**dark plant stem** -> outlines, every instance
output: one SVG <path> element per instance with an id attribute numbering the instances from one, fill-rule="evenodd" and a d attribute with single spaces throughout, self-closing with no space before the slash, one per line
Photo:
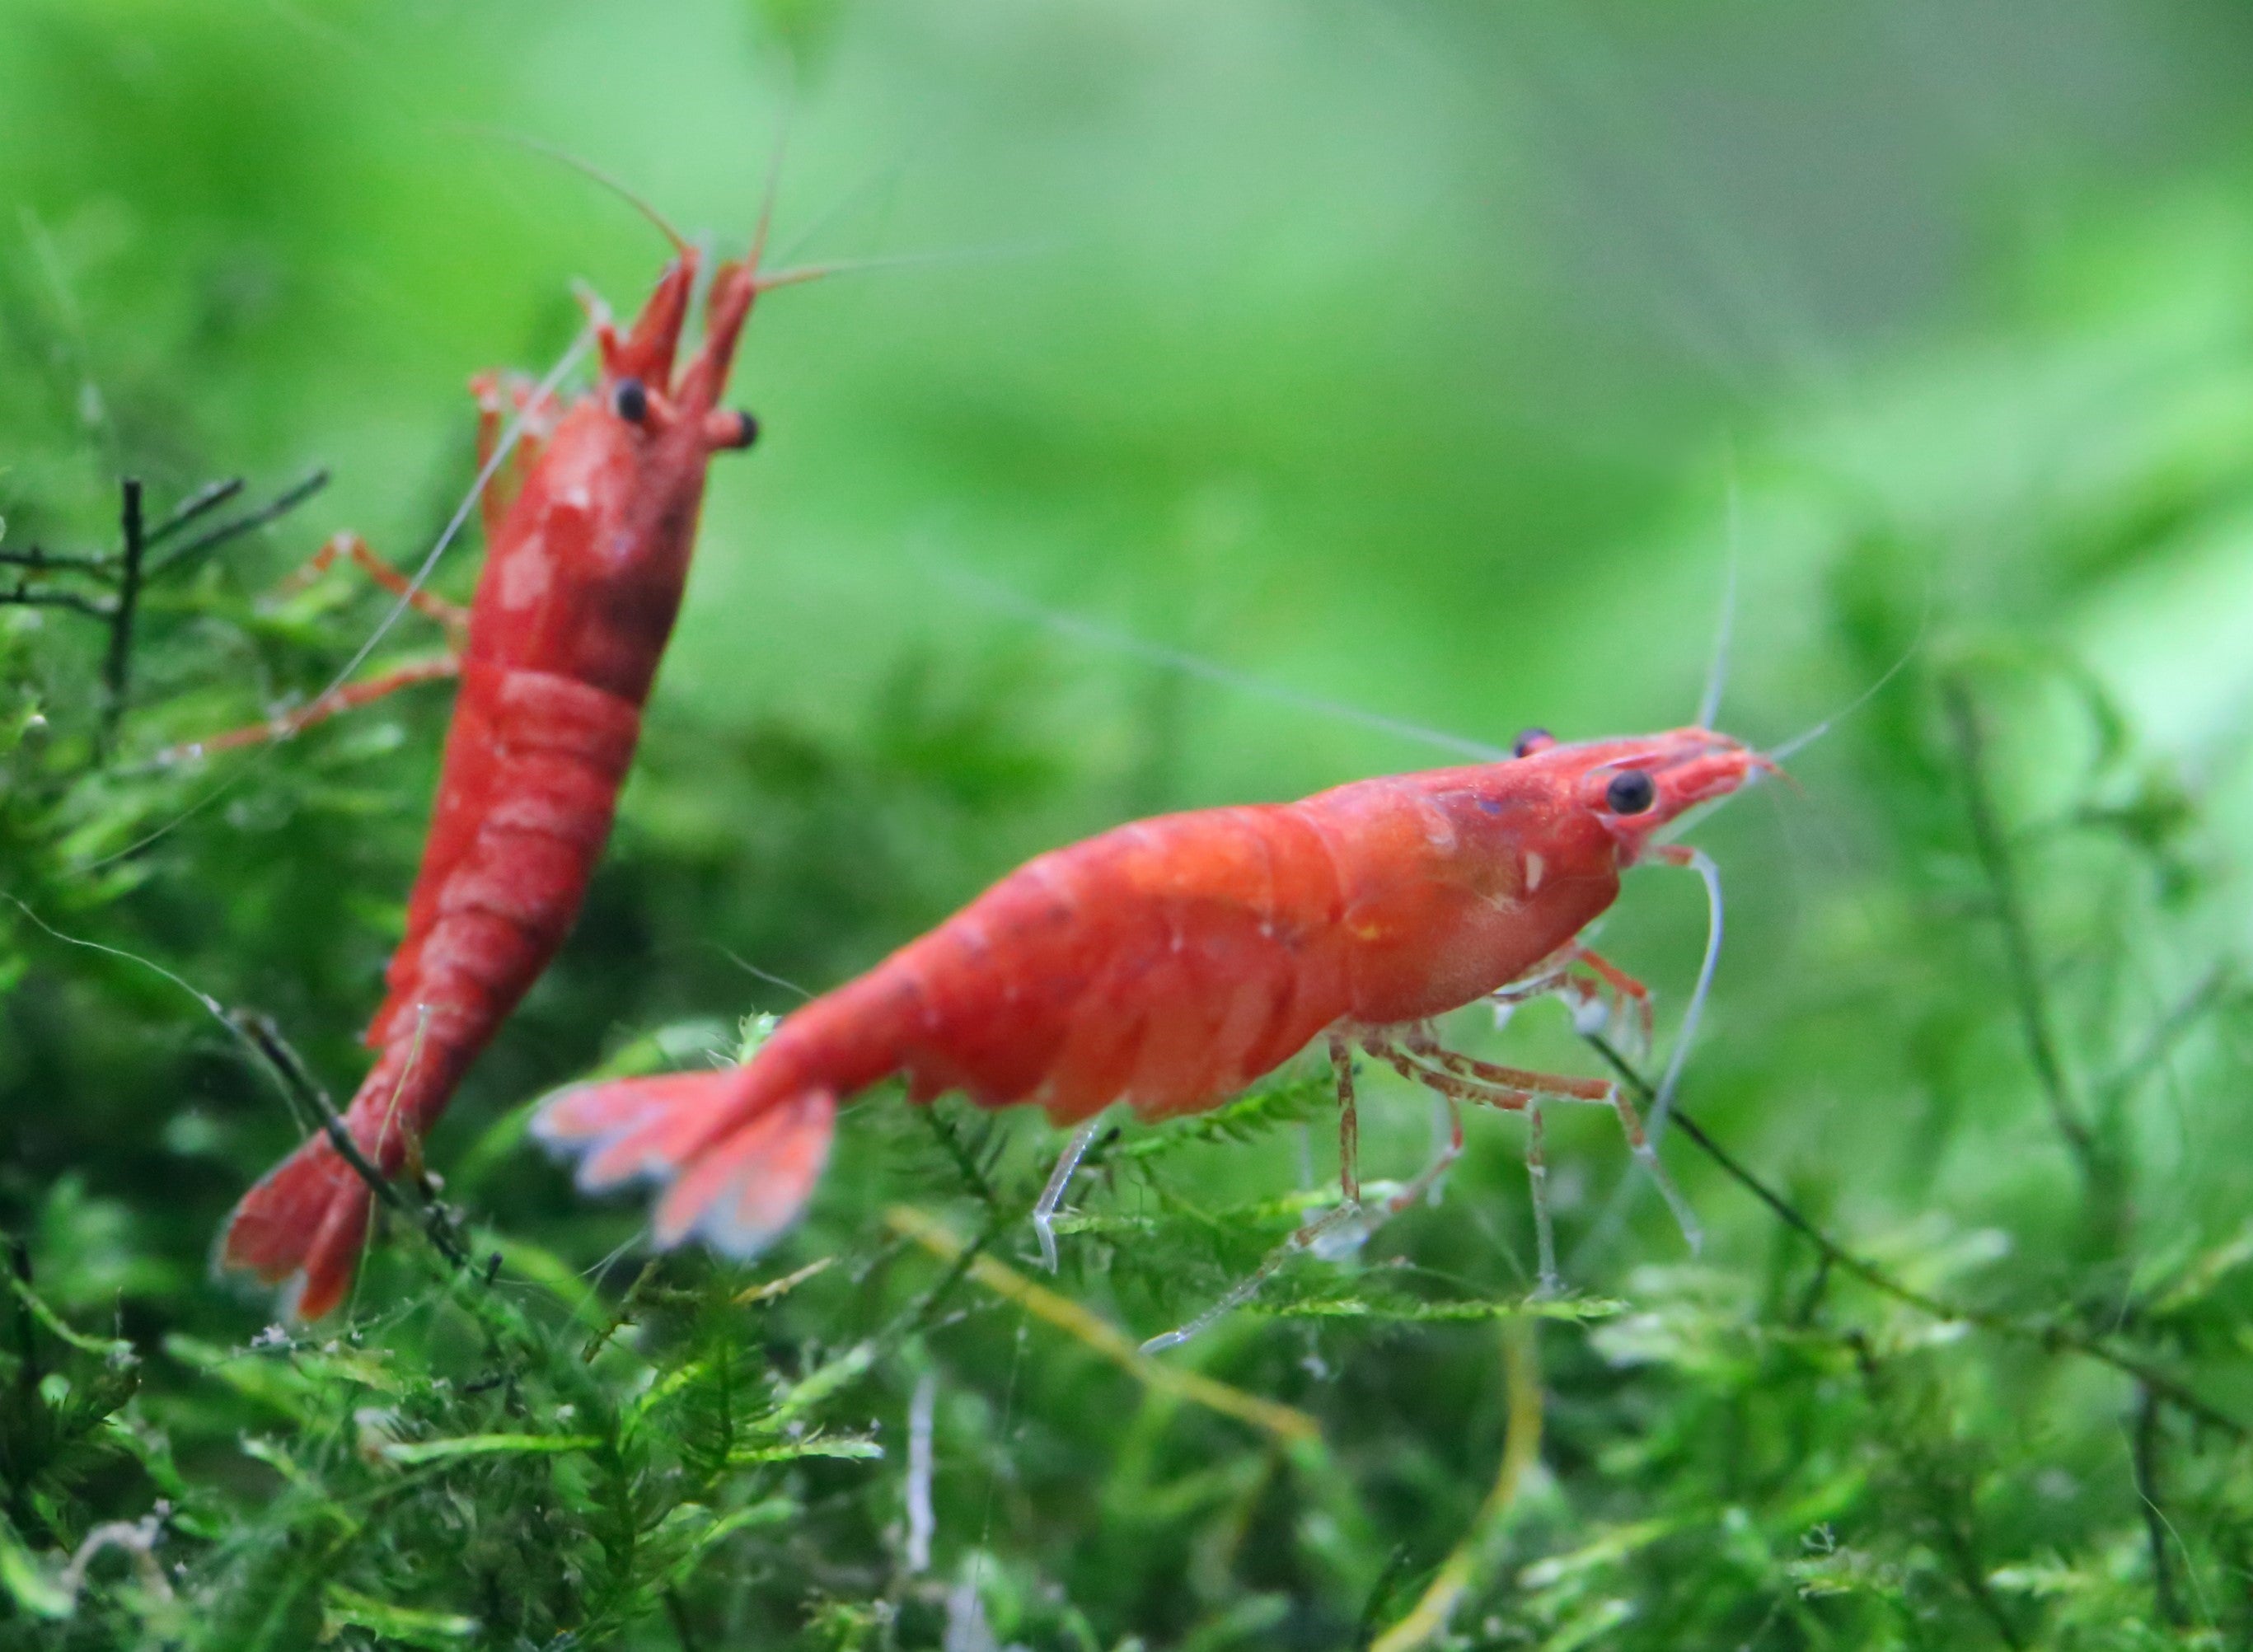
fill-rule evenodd
<path id="1" fill-rule="evenodd" d="M 331 1099 L 269 1017 L 236 1010 L 227 1018 L 267 1062 L 287 1093 L 310 1106 L 332 1147 L 370 1189 L 376 1200 L 405 1220 L 418 1215 L 402 1192 L 366 1155 L 336 1110 Z M 434 1209 L 419 1223 L 442 1257 L 460 1272 L 472 1272 L 473 1259 Z"/>
<path id="2" fill-rule="evenodd" d="M 108 623 L 113 617 L 113 610 L 108 603 L 73 593 L 36 589 L 20 580 L 14 587 L 0 596 L 0 603 L 31 607 L 51 607 L 75 612 Z"/>
<path id="3" fill-rule="evenodd" d="M 11 1232 L 5 1235 L 8 1264 L 22 1289 L 16 1300 L 16 1328 L 19 1349 L 19 1369 L 17 1376 L 17 1404 L 26 1415 L 36 1414 L 43 1374 L 38 1357 L 36 1322 L 28 1295 L 33 1285 L 32 1262 L 28 1244 L 21 1236 Z M 0 1495 L 11 1518 L 24 1524 L 34 1513 L 28 1486 L 11 1482 L 11 1476 L 0 1476 Z"/>
<path id="4" fill-rule="evenodd" d="M 17 1306 L 17 1325 L 22 1364 L 18 1375 L 18 1384 L 26 1394 L 36 1393 L 43 1376 L 38 1363 L 34 1318 L 29 1302 L 19 1298 Z M 10 1233 L 6 1239 L 9 1265 L 26 1293 L 33 1286 L 33 1268 L 29 1246 L 20 1235 Z"/>
<path id="5" fill-rule="evenodd" d="M 675 1638 L 683 1652 L 699 1652 L 699 1644 L 694 1635 L 687 1608 L 677 1590 L 667 1589 L 663 1597 L 669 1622 Z"/>
<path id="6" fill-rule="evenodd" d="M 153 548 L 206 512 L 240 494 L 246 484 L 243 478 L 237 477 L 208 483 L 181 501 L 163 522 L 150 532 L 147 543 Z"/>
<path id="7" fill-rule="evenodd" d="M 1938 1528 L 1958 1584 L 1989 1622 L 1999 1640 L 2014 1652 L 2021 1652 L 2026 1642 L 1988 1581 L 1985 1566 L 1979 1555 L 1973 1532 L 1947 1488 L 1928 1483 L 1924 1488 L 1930 1516 Z"/>
<path id="8" fill-rule="evenodd" d="M 1939 1320 L 1967 1324 L 1995 1335 L 2053 1349 L 2068 1349 L 2109 1366 L 2138 1382 L 2163 1401 L 2238 1440 L 2253 1439 L 2253 1429 L 2205 1401 L 2165 1373 L 2068 1325 L 2016 1317 L 1951 1303 L 1911 1287 L 1837 1243 L 1718 1143 L 1678 1105 L 1671 1119 L 1726 1172 L 1805 1238 L 1834 1266 L 1854 1275 L 1873 1288 Z M 1587 1041 L 1647 1106 L 1655 1098 L 1655 1087 L 1600 1035 Z"/>
<path id="9" fill-rule="evenodd" d="M 315 471 L 263 506 L 157 556 L 151 554 L 163 542 L 243 491 L 241 478 L 230 478 L 200 487 L 153 529 L 146 522 L 143 485 L 136 477 L 122 481 L 122 549 L 118 554 L 51 553 L 35 545 L 22 551 L 0 550 L 0 565 L 38 574 L 73 573 L 117 585 L 114 599 L 36 588 L 25 578 L 0 591 L 0 604 L 59 609 L 103 622 L 111 634 L 102 668 L 103 695 L 95 742 L 97 756 L 109 752 L 128 701 L 134 633 L 142 591 L 150 582 L 216 547 L 275 520 L 317 492 L 330 479 L 327 471 Z"/>
<path id="10" fill-rule="evenodd" d="M 150 571 L 150 578 L 169 572 L 227 541 L 260 528 L 291 511 L 324 488 L 331 478 L 325 468 L 314 471 L 258 510 L 224 524 L 171 550 L 154 562 Z M 211 507 L 198 496 L 187 503 L 197 505 L 197 513 Z M 175 516 L 175 523 L 189 512 L 187 504 Z M 232 497 L 233 489 L 219 498 Z"/>
<path id="11" fill-rule="evenodd" d="M 991 1209 L 998 1205 L 998 1195 L 986 1174 L 951 1120 L 941 1118 L 935 1105 L 926 1105 L 917 1109 L 954 1162 L 972 1193 Z"/>
<path id="12" fill-rule="evenodd" d="M 2099 1080 L 2094 1087 L 2100 1104 L 2100 1112 L 2122 1108 L 2145 1079 L 2159 1068 L 2176 1042 L 2211 1009 L 2233 983 L 2235 969 L 2226 962 L 2211 969 L 2152 1028 L 2135 1052 Z"/>
<path id="13" fill-rule="evenodd" d="M 2175 1586 L 2167 1522 L 2163 1509 L 2158 1467 L 2159 1432 L 2159 1398 L 2147 1384 L 2139 1386 L 2131 1453 L 2132 1471 L 2145 1530 L 2155 1601 L 2159 1618 L 2172 1627 L 2181 1628 L 2186 1621 Z"/>
<path id="14" fill-rule="evenodd" d="M 131 645 L 142 584 L 146 546 L 142 482 L 136 477 L 123 479 L 122 514 L 122 549 L 118 593 L 111 617 L 111 636 L 103 669 L 104 699 L 96 749 L 105 755 L 112 747 L 129 692 Z"/>
<path id="15" fill-rule="evenodd" d="M 1818 1251 L 1816 1271 L 1793 1314 L 1792 1323 L 1802 1328 L 1810 1324 L 1830 1283 L 1833 1264 L 1832 1258 L 1827 1251 Z"/>
<path id="16" fill-rule="evenodd" d="M 2110 1201 L 2116 1190 L 2112 1165 L 2085 1118 L 2057 1043 L 2011 847 L 1994 805 L 1987 778 L 1984 733 L 1969 689 L 1959 676 L 1950 676 L 1942 689 L 1957 743 L 1971 833 L 2002 931 L 2006 963 L 2027 1050 L 2056 1128 L 2075 1161 L 2089 1196 Z"/>
<path id="17" fill-rule="evenodd" d="M 107 576 L 114 573 L 115 560 L 107 555 L 48 553 L 36 545 L 21 551 L 0 550 L 0 565 L 18 567 L 35 571 L 70 571 Z"/>
<path id="18" fill-rule="evenodd" d="M 621 1330 L 632 1323 L 642 1292 L 660 1269 L 661 1258 L 652 1256 L 644 1265 L 638 1274 L 623 1294 L 609 1322 L 585 1346 L 581 1356 L 582 1363 L 591 1365 Z"/>

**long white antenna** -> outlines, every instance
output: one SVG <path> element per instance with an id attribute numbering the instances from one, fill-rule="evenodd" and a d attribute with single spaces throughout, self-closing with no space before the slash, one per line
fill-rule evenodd
<path id="1" fill-rule="evenodd" d="M 1643 1126 L 1648 1156 L 1644 1168 L 1656 1169 L 1656 1154 L 1715 977 L 1724 931 L 1722 896 L 1717 866 L 1703 851 L 1691 847 L 1680 862 L 1697 873 L 1705 884 L 1709 916 L 1707 941 L 1693 991 L 1676 1037 L 1664 1073 Z M 1568 1275 L 1578 1272 L 1585 1259 L 1602 1251 L 1618 1231 L 1643 1182 L 1632 1174 L 1621 1181 L 1604 1207 L 1580 1240 L 1566 1265 Z M 1654 1174 L 1650 1179 L 1660 1188 L 1684 1229 L 1685 1239 L 1696 1231 L 1693 1220 L 1683 1220 L 1689 1213 L 1660 1175 Z"/>
<path id="2" fill-rule="evenodd" d="M 1845 707 L 1798 734 L 1784 741 L 1764 755 L 1778 764 L 1829 733 L 1836 724 L 1859 709 L 1905 669 L 1922 645 L 1929 621 L 1929 610 L 1908 648 L 1879 678 Z"/>
<path id="3" fill-rule="evenodd" d="M 1929 567 L 1926 573 L 1920 617 L 1915 633 L 1900 657 L 1874 681 L 1842 708 L 1781 743 L 1764 755 L 1778 764 L 1826 735 L 1837 724 L 1862 708 L 1905 669 L 1920 650 L 1931 626 L 1934 603 L 1933 576 Z"/>
<path id="4" fill-rule="evenodd" d="M 1084 641 L 1299 709 L 1349 721 L 1483 762 L 1506 761 L 1513 755 L 1507 749 L 1294 690 L 1064 611 L 1050 609 L 1002 584 L 959 567 L 925 558 L 926 568 L 936 577 L 980 601 L 1076 640 Z"/>
<path id="5" fill-rule="evenodd" d="M 1705 886 L 1709 919 L 1708 935 L 1697 979 L 1664 1073 L 1646 1123 L 1646 1135 L 1655 1148 L 1662 1135 L 1715 977 L 1724 932 L 1724 903 L 1717 863 L 1698 848 L 1690 848 L 1685 864 L 1699 876 Z"/>

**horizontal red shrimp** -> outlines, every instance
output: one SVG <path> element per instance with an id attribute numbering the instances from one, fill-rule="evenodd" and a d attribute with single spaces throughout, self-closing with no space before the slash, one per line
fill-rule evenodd
<path id="1" fill-rule="evenodd" d="M 1432 1018 L 1484 999 L 1513 1003 L 1543 991 L 1614 992 L 1642 1011 L 1648 994 L 1577 938 L 1618 896 L 1622 870 L 1643 861 L 1693 865 L 1693 852 L 1653 837 L 1691 808 L 1731 793 L 1774 763 L 1731 737 L 1693 727 L 1652 735 L 1561 745 L 1537 731 L 1507 760 L 1352 783 L 1288 805 L 1209 809 L 1133 823 L 1036 858 L 865 974 L 795 1010 L 747 1063 L 728 1070 L 595 1083 L 565 1091 L 543 1108 L 534 1130 L 551 1147 L 578 1156 L 580 1187 L 596 1192 L 641 1177 L 659 1182 L 655 1240 L 671 1246 L 694 1235 L 733 1255 L 755 1253 L 797 1216 L 819 1180 L 838 1105 L 885 1077 L 903 1075 L 916 1102 L 958 1089 L 981 1105 L 1038 1105 L 1058 1124 L 1082 1123 L 1120 1098 L 1147 1119 L 1210 1109 L 1317 1040 L 1327 1040 L 1340 1088 L 1343 1204 L 1293 1242 L 1307 1245 L 1402 1207 L 1442 1170 L 1452 1152 L 1380 1210 L 1363 1212 L 1356 1165 L 1352 1052 L 1357 1045 L 1446 1098 L 1528 1112 L 1545 1286 L 1555 1279 L 1545 1203 L 1540 1201 L 1539 1107 L 1545 1098 L 1613 1106 L 1647 1168 L 1657 1168 L 1630 1102 L 1610 1083 L 1496 1066 L 1445 1050 L 1428 1030 Z M 1043 1204 L 1051 1205 L 1071 1168 L 1068 1154 Z"/>
<path id="2" fill-rule="evenodd" d="M 719 264 L 709 288 L 703 344 L 676 374 L 675 361 L 700 270 L 700 254 L 674 235 L 676 254 L 632 327 L 624 334 L 598 315 L 599 383 L 566 407 L 518 392 L 527 437 L 510 470 L 492 478 L 481 500 L 489 554 L 466 616 L 427 597 L 348 538 L 331 546 L 449 624 L 459 639 L 457 658 L 337 690 L 281 727 L 204 742 L 205 749 L 295 729 L 397 685 L 458 670 L 461 680 L 421 867 L 408 902 L 405 935 L 386 972 L 387 994 L 364 1038 L 379 1054 L 344 1116 L 354 1141 L 384 1175 L 395 1174 L 443 1112 L 467 1068 L 550 961 L 569 930 L 608 834 L 649 691 L 681 601 L 710 458 L 751 444 L 757 429 L 750 415 L 720 407 L 740 335 L 758 293 L 795 276 L 759 272 L 764 227 L 747 259 Z M 371 1192 L 324 1136 L 314 1136 L 251 1190 L 235 1210 L 223 1240 L 222 1264 L 294 1288 L 293 1311 L 313 1319 L 337 1307 L 353 1279 L 368 1227 Z M 487 471 L 503 408 L 496 380 L 478 380 Z"/>

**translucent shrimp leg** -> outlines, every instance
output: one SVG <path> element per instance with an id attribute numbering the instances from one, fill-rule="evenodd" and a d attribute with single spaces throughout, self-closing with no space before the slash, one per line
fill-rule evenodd
<path id="1" fill-rule="evenodd" d="M 1357 1164 L 1358 1133 L 1357 1101 L 1350 1040 L 1342 1032 L 1333 1030 L 1328 1036 L 1328 1050 L 1336 1079 L 1340 1106 L 1340 1180 L 1343 1202 L 1346 1207 L 1358 1207 L 1361 1199 Z"/>
<path id="2" fill-rule="evenodd" d="M 408 578 L 374 554 L 359 534 L 345 531 L 335 535 L 300 568 L 282 581 L 278 589 L 286 594 L 303 588 L 331 569 L 340 561 L 348 561 L 393 596 L 404 596 L 414 609 L 446 628 L 453 651 L 457 652 L 465 644 L 470 610 L 414 584 Z"/>
<path id="3" fill-rule="evenodd" d="M 1493 1007 L 1497 1028 L 1506 1026 L 1517 1006 L 1553 993 L 1566 1000 L 1578 1030 L 1586 1033 L 1600 1030 L 1608 1021 L 1620 1023 L 1622 1050 L 1635 1059 L 1648 1052 L 1655 1032 L 1652 993 L 1641 981 L 1594 950 L 1575 942 L 1554 954 L 1533 974 L 1486 995 Z"/>
<path id="4" fill-rule="evenodd" d="M 522 430 L 516 445 L 505 464 L 493 473 L 479 497 L 479 507 L 489 545 L 498 540 L 507 512 L 537 465 L 558 415 L 552 397 L 544 397 L 537 386 L 521 374 L 485 372 L 473 376 L 469 385 L 478 410 L 477 448 L 480 475 L 492 468 L 505 425 L 512 415 L 521 415 Z"/>
<path id="5" fill-rule="evenodd" d="M 1190 1321 L 1140 1345 L 1142 1353 L 1154 1354 L 1184 1344 L 1253 1298 L 1292 1256 L 1306 1251 L 1328 1258 L 1349 1252 L 1366 1234 L 1338 1244 L 1339 1236 L 1350 1233 L 1363 1216 L 1357 1161 L 1357 1106 L 1351 1041 L 1343 1030 L 1333 1030 L 1327 1039 L 1340 1102 L 1340 1202 L 1301 1227 L 1273 1251 L 1250 1273 Z M 1459 1121 L 1456 1131 L 1457 1151 L 1461 1139 Z"/>
<path id="6" fill-rule="evenodd" d="M 284 592 L 298 589 L 345 560 L 363 571 L 381 589 L 401 598 L 446 629 L 449 645 L 444 652 L 415 659 L 375 676 L 333 688 L 306 705 L 280 714 L 261 723 L 240 727 L 164 749 L 155 756 L 158 763 L 170 763 L 285 739 L 343 712 L 366 705 L 407 687 L 458 676 L 468 632 L 469 611 L 411 583 L 403 575 L 377 556 L 358 533 L 338 533 L 279 587 Z"/>
<path id="7" fill-rule="evenodd" d="M 1557 1265 L 1553 1223 L 1548 1201 L 1544 1123 L 1538 1102 L 1527 1106 L 1528 1133 L 1524 1154 L 1536 1229 L 1538 1259 L 1537 1295 L 1545 1298 L 1562 1294 L 1563 1286 Z"/>
<path id="8" fill-rule="evenodd" d="M 1054 1167 L 1031 1216 L 1044 1268 L 1053 1274 L 1058 1271 L 1059 1261 L 1053 1221 L 1071 1180 L 1095 1136 L 1099 1124 L 1099 1114 L 1085 1120 L 1073 1133 Z"/>
<path id="9" fill-rule="evenodd" d="M 1566 1077 L 1492 1064 L 1432 1045 L 1416 1052 L 1454 1073 L 1500 1089 L 1502 1094 L 1531 1092 L 1561 1100 L 1607 1105 L 1615 1111 L 1632 1154 L 1658 1188 L 1693 1255 L 1702 1249 L 1702 1228 L 1688 1203 L 1664 1169 L 1628 1093 L 1609 1081 Z"/>
<path id="10" fill-rule="evenodd" d="M 1613 1018 L 1624 1023 L 1626 1049 L 1631 1059 L 1638 1059 L 1650 1049 L 1655 1035 L 1655 1018 L 1651 992 L 1643 983 L 1590 948 L 1576 944 L 1568 950 L 1569 959 L 1592 973 L 1614 996 Z"/>

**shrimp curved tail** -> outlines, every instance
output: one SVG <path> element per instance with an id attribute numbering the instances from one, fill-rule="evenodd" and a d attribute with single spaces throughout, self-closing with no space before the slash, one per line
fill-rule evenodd
<path id="1" fill-rule="evenodd" d="M 825 1166 L 834 1133 L 837 1099 L 833 1091 L 818 1086 L 781 1092 L 763 1081 L 762 1063 L 727 1070 L 594 1083 L 566 1091 L 543 1108 L 534 1125 L 534 1134 L 558 1155 L 577 1160 L 576 1185 L 597 1193 L 642 1179 L 663 1188 L 654 1215 L 654 1239 L 669 1249 L 694 1235 L 731 1257 L 750 1258 L 764 1249 L 801 1214 Z"/>
<path id="2" fill-rule="evenodd" d="M 312 1136 L 254 1187 L 238 1204 L 221 1240 L 220 1265 L 249 1272 L 269 1285 L 295 1282 L 284 1314 L 308 1321 L 321 1318 L 339 1305 L 352 1282 L 368 1230 L 372 1204 L 371 1190 L 325 1135 Z"/>

